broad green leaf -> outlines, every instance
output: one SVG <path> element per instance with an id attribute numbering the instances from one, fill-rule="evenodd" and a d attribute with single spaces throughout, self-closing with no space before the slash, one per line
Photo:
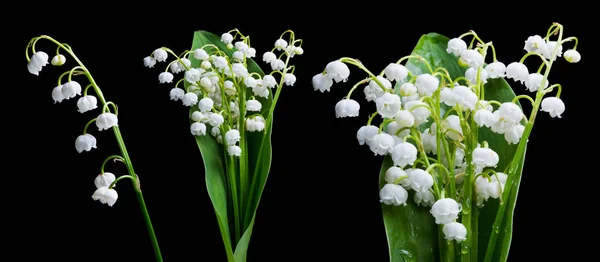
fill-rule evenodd
<path id="1" fill-rule="evenodd" d="M 257 164 L 261 168 L 257 178 L 256 188 L 252 196 L 249 207 L 245 205 L 243 210 L 250 214 L 246 226 L 242 231 L 242 236 L 237 244 L 232 236 L 234 216 L 230 206 L 228 191 L 227 175 L 224 168 L 225 163 L 224 158 L 225 154 L 222 145 L 218 144 L 215 139 L 210 136 L 195 137 L 204 161 L 207 190 L 214 207 L 229 261 L 241 262 L 246 261 L 247 250 L 249 245 L 257 207 L 270 170 L 271 160 L 271 127 L 265 133 L 243 131 L 248 139 L 248 151 L 249 173 L 251 177 Z M 234 50 L 228 50 L 225 45 L 220 41 L 220 37 L 210 32 L 201 30 L 195 31 L 191 51 L 211 43 L 231 57 Z M 247 59 L 249 73 L 257 73 L 261 75 L 265 74 L 253 59 Z M 263 105 L 261 114 L 265 117 L 272 102 L 272 94 L 268 99 L 256 98 Z M 190 56 L 193 67 L 199 67 L 200 61 Z M 190 111 L 190 115 L 198 108 L 193 106 Z M 259 153 L 261 149 L 261 143 L 263 151 L 259 159 Z M 266 139 L 263 145 L 262 142 L 264 136 Z M 240 213 L 240 217 L 244 217 L 244 213 Z"/>
<path id="2" fill-rule="evenodd" d="M 438 241 L 436 232 L 438 228 L 428 211 L 428 208 L 418 208 L 412 203 L 405 207 L 393 207 L 382 205 L 384 218 L 390 250 L 391 261 L 432 261 L 439 251 Z M 427 60 L 433 69 L 440 67 L 446 68 L 453 79 L 464 75 L 468 68 L 459 66 L 457 62 L 458 58 L 452 54 L 445 52 L 449 38 L 436 33 L 429 33 L 421 37 L 412 54 L 421 56 Z M 478 247 L 477 254 L 479 258 L 474 257 L 473 261 L 483 260 L 487 246 L 488 240 L 492 230 L 492 226 L 498 206 L 498 201 L 489 200 L 481 211 L 478 221 Z M 512 159 L 516 151 L 517 145 L 508 145 L 503 136 L 493 133 L 487 128 L 481 128 L 479 134 L 479 141 L 487 141 L 490 147 L 499 154 L 500 160 L 496 170 L 504 170 Z M 518 186 L 511 192 L 503 225 L 497 241 L 495 253 L 499 256 L 502 252 L 507 254 L 512 234 L 512 219 Z M 516 96 L 509 84 L 503 79 L 489 79 L 485 86 L 485 99 L 503 102 L 510 101 Z M 429 73 L 427 66 L 416 59 L 409 59 L 405 66 L 414 74 Z M 410 258 L 404 254 L 404 250 L 412 250 L 417 256 Z M 391 166 L 387 157 L 383 164 L 381 176 L 384 176 L 384 168 Z M 419 250 L 410 246 L 418 243 Z M 420 247 L 424 245 L 431 248 Z M 423 129 L 429 125 L 423 125 Z M 425 214 L 432 218 L 426 218 Z M 492 261 L 499 261 L 497 258 Z"/>

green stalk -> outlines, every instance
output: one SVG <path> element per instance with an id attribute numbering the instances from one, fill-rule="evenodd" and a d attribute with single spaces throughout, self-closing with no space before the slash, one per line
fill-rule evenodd
<path id="1" fill-rule="evenodd" d="M 239 202 L 236 171 L 235 165 L 236 163 L 234 156 L 229 156 L 229 161 L 225 162 L 228 169 L 231 190 L 234 215 L 234 242 L 235 246 L 241 237 L 240 231 Z"/>
<path id="2" fill-rule="evenodd" d="M 240 195 L 239 202 L 242 216 L 245 214 L 246 210 L 249 206 L 244 204 L 249 197 L 248 192 L 249 187 L 248 183 L 249 179 L 248 174 L 248 158 L 247 139 L 245 125 L 246 104 L 246 100 L 245 87 L 242 87 L 240 92 L 239 105 L 239 120 L 238 127 L 240 134 L 240 147 L 242 150 L 242 154 L 239 159 L 240 165 L 239 171 L 240 181 Z M 246 226 L 245 216 L 238 218 L 236 215 L 236 220 L 241 220 L 241 225 Z"/>
<path id="3" fill-rule="evenodd" d="M 144 199 L 141 191 L 139 178 L 135 172 L 122 137 L 120 130 L 118 126 L 113 126 L 113 130 L 122 155 L 127 167 L 128 173 L 133 177 L 135 182 L 132 183 L 146 225 L 152 244 L 156 259 L 159 262 L 163 262 L 162 257 L 158 243 Z M 63 44 L 48 36 L 43 35 L 40 38 L 48 39 L 56 44 L 61 48 L 71 55 L 84 72 L 94 89 L 102 105 L 106 105 L 106 101 L 103 94 L 88 70 L 73 52 Z"/>
<path id="4" fill-rule="evenodd" d="M 507 211 L 513 212 L 516 202 L 516 193 L 511 192 L 513 186 L 518 188 L 521 180 L 522 172 L 517 172 L 522 169 L 522 161 L 525 155 L 526 145 L 533 128 L 534 123 L 542 100 L 544 95 L 543 88 L 548 80 L 547 80 L 553 63 L 557 58 L 556 54 L 560 45 L 556 45 L 551 57 L 555 59 L 550 59 L 539 88 L 536 94 L 536 98 L 528 121 L 525 126 L 523 133 L 515 154 L 511 162 L 505 187 L 502 193 L 502 200 L 499 205 L 498 211 L 496 215 L 494 223 L 492 227 L 491 235 L 488 243 L 488 247 L 486 251 L 485 262 L 490 262 L 494 253 L 498 235 L 502 224 L 506 209 L 509 196 L 514 195 L 514 198 L 509 199 L 514 203 L 508 203 L 512 207 Z M 560 43 L 563 36 L 562 26 L 560 26 L 558 39 L 557 42 Z M 504 257 L 508 254 L 500 254 Z"/>

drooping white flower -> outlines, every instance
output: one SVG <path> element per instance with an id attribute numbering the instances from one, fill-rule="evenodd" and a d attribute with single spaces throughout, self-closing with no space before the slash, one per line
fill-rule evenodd
<path id="1" fill-rule="evenodd" d="M 501 195 L 503 191 L 506 184 L 506 181 L 508 177 L 507 175 L 503 173 L 497 172 L 496 175 L 491 175 L 491 180 L 487 185 L 488 196 L 494 199 L 498 199 Z"/>
<path id="2" fill-rule="evenodd" d="M 206 130 L 207 128 L 205 124 L 204 123 L 196 122 L 195 122 L 190 125 L 190 131 L 192 135 L 197 136 L 201 136 L 206 135 Z"/>
<path id="3" fill-rule="evenodd" d="M 297 55 L 302 55 L 304 52 L 303 48 L 300 46 L 296 46 L 298 47 L 294 47 L 293 52 L 294 53 Z"/>
<path id="4" fill-rule="evenodd" d="M 157 62 L 157 61 L 154 57 L 150 56 L 148 56 L 144 58 L 143 61 L 144 66 L 149 68 L 153 68 L 153 67 Z"/>
<path id="5" fill-rule="evenodd" d="M 506 71 L 506 77 L 515 81 L 519 81 L 523 84 L 527 79 L 529 75 L 529 71 L 527 67 L 522 63 L 518 62 L 512 62 L 507 66 Z"/>
<path id="6" fill-rule="evenodd" d="M 415 120 L 415 119 L 412 113 L 411 113 L 407 110 L 397 110 L 393 117 L 396 121 L 398 124 L 399 128 L 410 127 L 414 126 Z"/>
<path id="7" fill-rule="evenodd" d="M 398 179 L 402 177 L 406 177 L 405 179 L 408 177 L 405 171 L 400 168 L 396 166 L 389 167 L 385 174 L 385 179 L 387 183 L 395 183 Z"/>
<path id="8" fill-rule="evenodd" d="M 369 101 L 375 101 L 380 97 L 384 95 L 386 89 L 391 89 L 392 85 L 390 81 L 384 78 L 385 77 L 378 76 L 377 78 L 383 86 L 383 87 L 373 80 L 370 80 L 368 84 L 364 89 L 363 91 L 365 95 L 366 100 Z"/>
<path id="9" fill-rule="evenodd" d="M 394 147 L 395 143 L 394 138 L 390 135 L 386 133 L 382 132 L 377 134 L 373 136 L 369 144 L 371 151 L 376 155 L 386 155 L 389 153 L 391 153 Z"/>
<path id="10" fill-rule="evenodd" d="M 156 60 L 158 62 L 165 62 L 168 57 L 168 53 L 164 50 L 161 48 L 159 48 L 155 50 L 152 55 Z"/>
<path id="11" fill-rule="evenodd" d="M 276 59 L 270 63 L 272 70 L 283 70 L 285 66 L 285 65 L 284 61 L 280 59 Z"/>
<path id="12" fill-rule="evenodd" d="M 223 70 L 223 69 L 228 67 L 228 63 L 227 59 L 221 56 L 218 56 L 214 57 L 212 62 L 215 68 L 220 69 L 218 70 Z"/>
<path id="13" fill-rule="evenodd" d="M 195 50 L 194 51 L 193 55 L 195 59 L 202 60 L 207 60 L 209 59 L 209 55 L 208 54 L 204 49 L 199 48 Z"/>
<path id="14" fill-rule="evenodd" d="M 564 59 L 570 63 L 577 63 L 581 60 L 581 56 L 579 52 L 573 49 L 568 49 L 564 54 Z"/>
<path id="15" fill-rule="evenodd" d="M 191 116 L 191 119 L 196 122 L 200 122 L 204 119 L 206 119 L 205 115 L 203 115 L 205 114 L 199 111 L 194 111 Z"/>
<path id="16" fill-rule="evenodd" d="M 232 55 L 232 56 L 236 61 L 240 62 L 244 61 L 244 53 L 243 53 L 240 51 L 235 51 Z"/>
<path id="17" fill-rule="evenodd" d="M 213 113 L 209 115 L 208 120 L 208 124 L 214 127 L 217 126 L 219 126 L 224 123 L 224 118 L 221 114 L 217 113 Z"/>
<path id="18" fill-rule="evenodd" d="M 322 93 L 326 91 L 330 91 L 331 86 L 333 85 L 333 81 L 331 77 L 329 77 L 325 74 L 320 73 L 313 76 L 312 81 L 313 86 L 315 91 L 318 90 L 322 92 Z"/>
<path id="19" fill-rule="evenodd" d="M 455 101 L 453 93 L 452 94 L 453 89 L 448 87 L 443 87 L 440 91 L 440 100 L 445 104 L 452 107 L 456 105 L 456 101 Z"/>
<path id="20" fill-rule="evenodd" d="M 236 145 L 230 145 L 227 150 L 229 154 L 229 155 L 236 156 L 241 156 L 242 151 L 240 147 Z"/>
<path id="21" fill-rule="evenodd" d="M 246 110 L 249 111 L 254 111 L 252 112 L 260 111 L 262 107 L 262 104 L 257 100 L 253 99 L 251 100 L 247 100 L 246 103 Z"/>
<path id="22" fill-rule="evenodd" d="M 382 117 L 389 118 L 393 118 L 400 109 L 401 107 L 401 100 L 398 95 L 386 92 L 375 100 L 376 104 L 377 111 Z"/>
<path id="23" fill-rule="evenodd" d="M 103 204 L 107 204 L 112 207 L 116 202 L 118 198 L 118 195 L 115 189 L 110 189 L 107 187 L 102 187 L 100 188 L 99 188 L 94 192 L 92 196 L 93 200 L 98 201 L 99 201 Z"/>
<path id="24" fill-rule="evenodd" d="M 95 122 L 99 130 L 99 131 L 111 129 L 114 126 L 118 126 L 118 119 L 116 115 L 112 113 L 108 112 L 110 113 L 103 113 L 98 116 Z"/>
<path id="25" fill-rule="evenodd" d="M 246 130 L 250 132 L 259 132 L 264 130 L 266 123 L 265 119 L 261 116 L 257 116 L 253 117 L 250 117 L 246 119 Z"/>
<path id="26" fill-rule="evenodd" d="M 271 63 L 277 59 L 277 56 L 272 52 L 268 51 L 263 54 L 263 61 L 270 64 Z"/>
<path id="27" fill-rule="evenodd" d="M 79 154 L 80 153 L 84 151 L 89 151 L 93 148 L 97 148 L 96 145 L 97 141 L 95 137 L 93 135 L 89 134 L 81 134 L 83 135 L 78 136 L 75 142 L 75 147 Z"/>
<path id="28" fill-rule="evenodd" d="M 449 115 L 442 121 L 443 129 L 446 133 L 445 132 L 446 136 L 454 140 L 461 140 L 463 133 L 462 128 L 460 124 L 460 118 L 456 115 Z"/>
<path id="29" fill-rule="evenodd" d="M 66 57 L 65 56 L 61 54 L 58 54 L 54 56 L 51 61 L 51 64 L 55 66 L 59 66 L 63 65 L 66 61 Z M 152 67 L 151 65 L 150 67 Z"/>
<path id="30" fill-rule="evenodd" d="M 233 63 L 232 66 L 232 70 L 233 74 L 237 77 L 245 78 L 249 76 L 249 73 L 247 68 L 241 63 Z"/>
<path id="31" fill-rule="evenodd" d="M 411 188 L 415 191 L 418 192 L 427 191 L 432 187 L 434 182 L 433 179 L 432 175 L 425 171 L 425 170 L 417 168 L 417 169 L 412 170 L 408 176 L 411 184 Z"/>
<path id="32" fill-rule="evenodd" d="M 269 89 L 266 86 L 262 85 L 256 85 L 256 86 L 252 88 L 252 89 L 254 96 L 262 97 L 264 98 L 268 98 L 269 93 Z"/>
<path id="33" fill-rule="evenodd" d="M 436 155 L 437 153 L 437 142 L 436 137 L 437 139 L 437 134 L 432 132 L 431 130 L 435 131 L 435 127 L 431 127 L 423 131 L 421 135 L 423 143 L 423 148 L 426 153 Z"/>
<path id="34" fill-rule="evenodd" d="M 225 44 L 231 44 L 234 38 L 233 37 L 230 33 L 226 32 L 221 35 L 221 41 Z"/>
<path id="35" fill-rule="evenodd" d="M 451 222 L 444 225 L 442 230 L 445 236 L 445 239 L 452 241 L 454 240 L 458 242 L 462 242 L 462 241 L 466 240 L 467 231 L 466 227 L 462 224 L 457 222 Z"/>
<path id="36" fill-rule="evenodd" d="M 389 184 L 389 183 L 384 185 L 380 192 L 380 202 L 389 205 L 399 206 L 402 205 L 406 206 L 406 202 L 408 198 L 408 192 L 402 186 L 394 184 Z"/>
<path id="37" fill-rule="evenodd" d="M 172 83 L 172 81 L 174 77 L 172 73 L 168 72 L 163 72 L 161 73 L 160 73 L 158 78 L 160 83 Z"/>
<path id="38" fill-rule="evenodd" d="M 559 98 L 555 97 L 547 97 L 542 100 L 541 105 L 541 111 L 547 112 L 549 113 L 551 117 L 555 118 L 556 117 L 561 118 L 562 113 L 564 113 L 565 109 L 565 105 L 563 101 Z"/>
<path id="39" fill-rule="evenodd" d="M 246 54 L 249 48 L 249 47 L 246 43 L 242 41 L 239 41 L 234 44 L 234 45 L 238 51 L 239 51 L 243 54 Z"/>
<path id="40" fill-rule="evenodd" d="M 429 96 L 433 94 L 438 88 L 439 83 L 440 83 L 439 79 L 434 76 L 430 74 L 422 74 L 416 77 L 415 85 L 417 88 L 419 95 L 424 96 Z"/>
<path id="41" fill-rule="evenodd" d="M 473 119 L 479 127 L 484 127 L 482 126 L 490 127 L 494 124 L 499 120 L 499 115 L 495 114 L 489 110 L 487 109 L 480 109 L 475 112 Z"/>
<path id="42" fill-rule="evenodd" d="M 181 99 L 184 106 L 190 107 L 193 106 L 198 103 L 198 95 L 192 92 L 187 92 Z"/>
<path id="43" fill-rule="evenodd" d="M 390 63 L 384 70 L 385 76 L 389 81 L 401 81 L 405 79 L 408 75 L 408 70 L 405 66 L 398 64 L 394 63 Z"/>
<path id="44" fill-rule="evenodd" d="M 77 102 L 78 112 L 83 113 L 97 108 L 97 99 L 95 96 L 89 95 L 85 95 L 80 98 Z"/>
<path id="45" fill-rule="evenodd" d="M 405 104 L 411 101 L 415 101 L 419 99 L 419 96 L 418 91 L 415 85 L 409 82 L 405 83 L 400 86 L 399 92 L 402 97 L 401 98 L 402 103 Z"/>
<path id="46" fill-rule="evenodd" d="M 447 224 L 452 222 L 458 218 L 458 214 L 462 211 L 462 206 L 453 199 L 451 198 L 443 198 L 436 201 L 432 206 L 430 212 L 435 219 L 435 224 Z"/>
<path id="47" fill-rule="evenodd" d="M 59 85 L 54 88 L 51 93 L 52 98 L 54 101 L 54 103 L 58 103 L 62 102 L 65 98 L 62 94 L 61 88 L 62 90 L 62 85 Z"/>
<path id="48" fill-rule="evenodd" d="M 63 96 L 65 99 L 69 99 L 81 94 L 82 89 L 80 84 L 73 80 L 62 85 L 61 92 Z"/>
<path id="49" fill-rule="evenodd" d="M 198 103 L 198 107 L 200 111 L 201 112 L 205 113 L 206 112 L 211 111 L 214 105 L 214 101 L 210 98 L 209 97 L 205 97 L 201 99 L 200 100 Z"/>
<path id="50" fill-rule="evenodd" d="M 48 64 L 48 56 L 45 52 L 41 51 L 37 51 L 39 52 L 34 53 L 30 59 L 30 60 L 27 65 L 27 68 L 30 73 L 37 76 L 42 69 L 42 68 Z"/>
<path id="51" fill-rule="evenodd" d="M 417 148 L 410 143 L 406 142 L 401 142 L 396 144 L 391 152 L 394 165 L 399 166 L 403 168 L 408 165 L 412 165 L 417 158 Z"/>
<path id="52" fill-rule="evenodd" d="M 428 190 L 426 191 L 419 191 L 415 192 L 414 196 L 414 200 L 417 205 L 420 205 L 424 207 L 432 206 L 435 202 L 435 198 L 432 192 Z"/>
<path id="53" fill-rule="evenodd" d="M 227 131 L 225 135 L 225 141 L 226 141 L 228 145 L 234 145 L 241 139 L 240 132 L 236 129 L 231 129 Z"/>
<path id="54" fill-rule="evenodd" d="M 94 178 L 94 183 L 97 189 L 100 188 L 104 187 L 108 187 L 114 182 L 116 178 L 114 174 L 109 172 L 104 172 L 104 173 L 97 175 L 95 179 Z"/>
<path id="55" fill-rule="evenodd" d="M 263 83 L 266 87 L 271 88 L 273 88 L 277 86 L 277 82 L 275 78 L 271 75 L 270 74 L 268 75 L 263 76 Z"/>
<path id="56" fill-rule="evenodd" d="M 480 148 L 475 148 L 472 155 L 472 164 L 473 164 L 480 170 L 484 168 L 485 167 L 496 167 L 499 161 L 499 157 L 497 153 L 491 149 L 490 148 L 486 148 L 478 147 Z"/>
<path id="57" fill-rule="evenodd" d="M 508 144 L 517 144 L 520 140 L 523 134 L 525 127 L 520 124 L 516 124 L 518 125 L 514 125 L 506 130 L 504 133 L 504 137 Z"/>
<path id="58" fill-rule="evenodd" d="M 525 86 L 527 87 L 528 91 L 533 92 L 537 91 L 541 86 L 544 77 L 542 74 L 536 73 L 533 73 L 529 74 L 525 82 Z M 546 78 L 543 89 L 547 88 L 549 85 L 549 80 L 547 79 Z"/>
<path id="59" fill-rule="evenodd" d="M 194 68 L 190 68 L 189 70 L 185 72 L 185 78 L 188 83 L 194 83 L 200 81 L 201 73 L 198 69 Z"/>
<path id="60" fill-rule="evenodd" d="M 467 45 L 464 40 L 463 40 L 459 38 L 453 38 L 448 41 L 446 52 L 450 54 L 451 53 L 457 56 L 460 56 L 461 53 L 467 50 Z"/>
<path id="61" fill-rule="evenodd" d="M 427 104 L 421 101 L 417 100 L 413 101 L 410 101 L 405 104 L 404 105 L 404 109 L 408 110 L 409 111 L 413 114 L 415 121 L 415 126 L 418 126 L 424 123 L 428 122 L 428 118 L 430 117 L 431 113 L 431 112 L 427 107 L 423 107 L 427 105 Z"/>
<path id="62" fill-rule="evenodd" d="M 485 68 L 488 74 L 489 78 L 495 79 L 496 78 L 501 78 L 505 76 L 506 68 L 505 64 L 501 62 L 497 61 L 487 65 Z"/>
<path id="63" fill-rule="evenodd" d="M 522 110 L 517 104 L 510 102 L 506 102 L 501 104 L 497 111 L 498 111 L 501 120 L 507 121 L 513 124 L 519 123 L 523 118 L 524 114 Z"/>
<path id="64" fill-rule="evenodd" d="M 534 52 L 539 53 L 541 54 L 543 49 L 546 47 L 546 43 L 542 37 L 538 35 L 534 35 L 527 38 L 525 42 L 524 50 L 528 52 Z"/>
<path id="65" fill-rule="evenodd" d="M 296 81 L 296 76 L 290 73 L 286 73 L 284 76 L 284 83 L 288 86 L 293 86 Z"/>
<path id="66" fill-rule="evenodd" d="M 546 59 L 551 60 L 555 60 L 556 57 L 561 57 L 562 55 L 563 46 L 555 41 L 549 41 L 546 43 L 546 47 L 543 49 L 542 50 L 542 54 Z M 552 54 L 557 46 L 558 43 L 558 50 L 555 57 L 553 58 L 551 58 Z"/>
<path id="67" fill-rule="evenodd" d="M 453 88 L 452 92 L 454 101 L 460 106 L 463 108 L 468 108 L 466 109 L 474 110 L 478 99 L 477 95 L 469 88 L 465 86 L 459 85 Z"/>
<path id="68" fill-rule="evenodd" d="M 339 118 L 351 117 L 355 117 L 359 115 L 360 107 L 360 105 L 356 100 L 346 98 L 341 100 L 337 103 L 335 107 L 336 117 Z"/>
<path id="69" fill-rule="evenodd" d="M 283 39 L 280 39 L 276 40 L 274 45 L 277 50 L 284 50 L 288 45 L 287 41 Z"/>
<path id="70" fill-rule="evenodd" d="M 170 100 L 175 101 L 181 100 L 184 96 L 185 95 L 185 91 L 183 89 L 176 87 L 175 87 L 171 89 L 169 94 L 170 96 Z"/>
<path id="71" fill-rule="evenodd" d="M 211 136 L 216 137 L 221 135 L 221 131 L 219 127 L 217 126 L 213 126 L 215 127 L 212 127 L 210 132 Z"/>
<path id="72" fill-rule="evenodd" d="M 471 84 L 476 84 L 477 82 L 477 77 L 478 69 L 474 68 L 475 67 L 471 67 L 465 71 L 465 78 L 467 78 Z M 480 79 L 483 84 L 486 84 L 489 77 L 487 70 L 483 68 L 481 68 Z"/>
<path id="73" fill-rule="evenodd" d="M 372 139 L 375 135 L 379 133 L 379 129 L 377 126 L 371 125 L 365 125 L 367 126 L 362 126 L 357 132 L 357 139 L 360 145 L 364 145 L 365 144 L 369 145 Z"/>
<path id="74" fill-rule="evenodd" d="M 350 73 L 348 66 L 344 63 L 338 60 L 330 62 L 326 66 L 326 70 L 327 74 L 326 75 L 332 79 L 337 83 L 341 82 L 342 81 L 347 81 Z"/>
<path id="75" fill-rule="evenodd" d="M 481 67 L 484 63 L 484 59 L 480 52 L 479 52 L 475 50 L 470 49 L 463 51 L 460 55 L 460 59 L 464 61 L 469 67 L 473 67 L 476 68 Z"/>
<path id="76" fill-rule="evenodd" d="M 200 69 L 198 69 L 199 72 L 204 73 L 206 69 L 207 70 L 209 69 L 213 66 L 212 65 L 209 61 L 202 61 L 200 65 Z"/>
<path id="77" fill-rule="evenodd" d="M 256 55 L 256 49 L 251 47 L 246 51 L 246 57 L 251 58 L 255 57 Z"/>

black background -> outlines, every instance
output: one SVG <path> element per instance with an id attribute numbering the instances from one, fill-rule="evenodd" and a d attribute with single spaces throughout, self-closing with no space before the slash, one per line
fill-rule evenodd
<path id="1" fill-rule="evenodd" d="M 43 258 L 69 261 L 153 261 L 153 253 L 134 194 L 127 179 L 118 185 L 119 198 L 115 206 L 109 207 L 92 200 L 93 182 L 105 157 L 119 153 L 112 131 L 91 131 L 98 138 L 98 149 L 80 154 L 75 151 L 74 141 L 93 114 L 78 114 L 75 99 L 55 105 L 50 95 L 60 73 L 74 65 L 68 56 L 66 66 L 56 68 L 48 64 L 37 77 L 28 73 L 23 52 L 30 38 L 46 34 L 69 44 L 91 72 L 107 98 L 119 106 L 119 124 L 135 168 L 140 177 L 147 204 L 165 261 L 225 261 L 224 250 L 212 206 L 205 188 L 203 163 L 193 137 L 189 134 L 188 109 L 169 99 L 170 85 L 159 85 L 157 76 L 166 64 L 150 69 L 143 67 L 142 59 L 158 47 L 165 46 L 179 52 L 190 48 L 194 30 L 206 30 L 219 34 L 234 28 L 250 36 L 260 58 L 285 29 L 292 29 L 303 41 L 304 55 L 293 57 L 298 81 L 283 91 L 275 112 L 273 139 L 273 165 L 259 208 L 248 257 L 248 261 L 388 261 L 386 238 L 380 211 L 377 179 L 382 157 L 375 157 L 367 147 L 359 147 L 355 133 L 375 107 L 361 98 L 361 117 L 349 119 L 335 119 L 334 105 L 364 74 L 353 67 L 349 83 L 334 85 L 328 94 L 314 91 L 310 81 L 328 62 L 343 56 L 356 57 L 374 72 L 410 52 L 423 33 L 437 32 L 453 38 L 473 28 L 484 40 L 494 42 L 499 60 L 507 64 L 522 57 L 525 38 L 535 34 L 544 35 L 553 21 L 563 23 L 566 36 L 579 36 L 582 63 L 570 65 L 561 58 L 555 65 L 549 81 L 563 84 L 562 98 L 567 106 L 562 119 L 551 118 L 545 113 L 540 113 L 529 144 L 525 169 L 515 216 L 515 228 L 510 259 L 517 261 L 529 256 L 543 259 L 584 258 L 587 242 L 578 238 L 583 226 L 594 221 L 584 215 L 594 207 L 579 210 L 576 205 L 584 205 L 593 173 L 585 173 L 578 151 L 589 135 L 586 109 L 595 86 L 585 80 L 584 68 L 592 62 L 593 42 L 584 23 L 557 10 L 547 13 L 521 7 L 495 11 L 481 7 L 448 9 L 418 5 L 401 7 L 403 11 L 372 3 L 349 7 L 296 4 L 297 14 L 291 6 L 255 5 L 256 9 L 232 4 L 232 9 L 219 11 L 198 6 L 196 12 L 179 10 L 194 9 L 191 1 L 187 7 L 155 5 L 148 9 L 124 10 L 122 6 L 92 14 L 76 5 L 71 12 L 50 7 L 25 9 L 31 25 L 15 27 L 16 20 L 6 21 L 11 56 L 3 62 L 10 68 L 4 77 L 15 81 L 4 88 L 3 99 L 9 119 L 2 125 L 12 133 L 3 147 L 10 160 L 5 164 L 4 175 L 10 179 L 3 187 L 8 193 L 5 229 L 11 261 L 29 261 Z M 53 56 L 56 46 L 41 40 L 37 48 Z M 119 175 L 127 172 L 122 164 L 109 164 L 106 170 Z M 518 94 L 524 93 L 525 88 L 509 80 Z"/>

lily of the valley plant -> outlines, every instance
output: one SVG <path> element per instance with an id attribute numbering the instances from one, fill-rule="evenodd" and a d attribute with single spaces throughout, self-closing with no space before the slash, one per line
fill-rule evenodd
<path id="1" fill-rule="evenodd" d="M 170 60 L 164 70 L 158 76 L 158 82 L 171 86 L 169 94 L 171 100 L 176 101 L 189 108 L 190 132 L 196 139 L 204 162 L 207 189 L 216 213 L 227 255 L 229 261 L 245 261 L 258 204 L 269 173 L 271 158 L 271 135 L 274 109 L 281 92 L 284 88 L 295 84 L 294 67 L 290 63 L 292 57 L 303 54 L 302 40 L 295 38 L 294 32 L 287 30 L 274 43 L 273 49 L 262 54 L 262 61 L 268 64 L 271 73 L 265 74 L 253 60 L 258 52 L 251 46 L 250 37 L 235 29 L 218 36 L 206 31 L 195 32 L 192 48 L 179 55 L 165 47 L 159 48 L 143 59 L 144 66 L 152 68 L 162 62 Z M 180 74 L 180 79 L 175 79 L 176 74 Z"/>
<path id="2" fill-rule="evenodd" d="M 49 36 L 43 35 L 31 39 L 26 49 L 27 69 L 33 75 L 39 76 L 43 68 L 49 64 L 49 56 L 45 51 L 36 51 L 36 45 L 39 40 L 48 40 L 57 45 L 56 54 L 50 61 L 53 66 L 63 66 L 67 61 L 66 54 L 75 61 L 76 65 L 62 73 L 58 78 L 58 82 L 51 92 L 51 96 L 55 103 L 63 103 L 77 98 L 76 106 L 79 113 L 86 114 L 96 114 L 89 122 L 83 126 L 83 132 L 75 140 L 75 149 L 81 153 L 97 148 L 97 141 L 90 127 L 94 122 L 98 132 L 112 129 L 120 149 L 120 155 L 113 155 L 106 158 L 100 166 L 100 173 L 94 178 L 95 190 L 92 195 L 92 199 L 112 207 L 118 199 L 118 194 L 115 188 L 117 182 L 123 179 L 131 179 L 151 240 L 157 261 L 162 261 L 160 250 L 144 200 L 141 189 L 139 177 L 135 172 L 121 133 L 118 124 L 118 108 L 116 104 L 106 99 L 99 86 L 95 81 L 90 72 L 79 59 L 68 44 L 60 42 Z M 125 164 L 129 174 L 118 176 L 110 172 L 105 172 L 105 166 L 110 160 L 119 161 Z"/>
<path id="3" fill-rule="evenodd" d="M 359 81 L 335 107 L 337 117 L 357 117 L 361 106 L 351 97 L 359 87 L 367 101 L 375 103 L 377 110 L 369 118 L 366 124 L 358 129 L 357 138 L 359 144 L 368 146 L 374 154 L 385 156 L 380 176 L 380 197 L 388 240 L 391 261 L 506 261 L 512 233 L 512 218 L 523 167 L 526 148 L 537 114 L 541 112 L 560 119 L 566 108 L 561 98 L 561 85 L 550 80 L 549 75 L 553 64 L 561 58 L 574 64 L 580 60 L 576 37 L 563 37 L 563 25 L 554 22 L 545 34 L 532 36 L 526 39 L 524 48 L 526 52 L 520 61 L 502 61 L 491 42 L 486 42 L 471 31 L 452 39 L 433 33 L 423 36 L 412 54 L 388 65 L 377 76 L 356 59 L 345 57 L 329 63 L 323 72 L 316 75 L 312 79 L 315 90 L 328 91 L 333 84 L 349 79 L 350 70 L 347 64 L 356 66 L 367 74 L 367 78 Z M 516 96 L 505 79 L 512 79 L 513 83 L 526 94 Z M 523 102 L 531 103 L 532 109 L 527 116 L 519 104 Z M 534 68 L 524 65 L 525 60 L 536 60 L 539 65 Z"/>

